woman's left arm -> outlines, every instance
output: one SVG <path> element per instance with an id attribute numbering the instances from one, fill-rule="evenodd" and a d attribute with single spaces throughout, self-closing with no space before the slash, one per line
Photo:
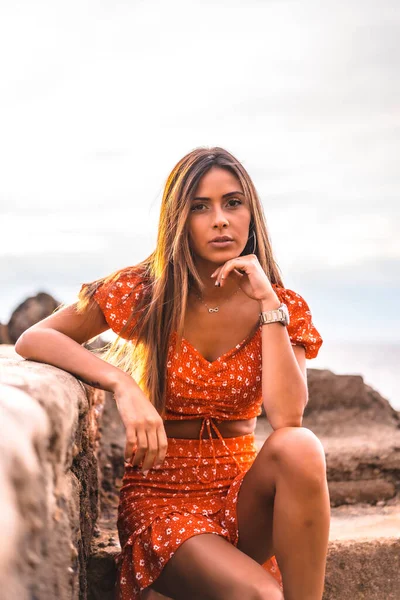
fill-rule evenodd
<path id="1" fill-rule="evenodd" d="M 303 413 L 308 400 L 305 351 L 304 347 L 299 345 L 293 346 L 286 326 L 276 321 L 262 326 L 262 396 L 267 418 L 274 430 L 283 427 L 300 427 L 302 423 Z M 282 302 L 273 290 L 270 295 L 260 301 L 260 312 L 278 308 Z"/>
<path id="2" fill-rule="evenodd" d="M 301 342 L 302 336 L 309 325 L 304 317 L 307 313 L 308 307 L 303 299 L 292 291 L 282 289 L 282 298 L 277 286 L 273 286 L 261 266 L 256 255 L 252 254 L 231 259 L 217 269 L 212 275 L 221 286 L 227 277 L 233 277 L 238 278 L 241 288 L 249 297 L 258 301 L 260 306 L 260 312 L 278 308 L 281 302 L 285 302 L 287 295 L 289 304 L 289 314 L 294 312 L 292 302 L 296 303 L 294 295 L 302 306 L 301 314 L 297 313 L 296 318 L 297 323 L 294 328 L 290 323 L 291 336 L 287 327 L 280 322 L 270 323 L 262 326 L 262 397 L 267 417 L 274 430 L 279 428 L 291 426 L 302 427 L 303 413 L 308 400 L 308 392 L 305 359 L 306 355 L 305 348 L 300 345 L 292 346 L 292 337 L 295 342 Z M 313 346 L 308 356 L 315 355 L 322 340 L 312 337 Z"/>

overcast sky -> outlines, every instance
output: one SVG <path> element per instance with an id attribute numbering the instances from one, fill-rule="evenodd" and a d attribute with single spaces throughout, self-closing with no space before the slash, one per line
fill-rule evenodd
<path id="1" fill-rule="evenodd" d="M 170 170 L 185 153 L 198 146 L 221 145 L 233 153 L 248 169 L 262 200 L 275 252 L 286 286 L 300 292 L 309 302 L 316 326 L 326 339 L 400 341 L 400 238 L 399 234 L 400 150 L 400 5 L 398 0 L 296 1 L 125 1 L 111 0 L 58 2 L 54 1 L 7 1 L 0 4 L 0 194 L 1 218 L 0 321 L 6 322 L 13 308 L 28 295 L 44 289 L 65 302 L 73 301 L 80 284 L 143 259 L 154 249 L 162 190 Z"/>

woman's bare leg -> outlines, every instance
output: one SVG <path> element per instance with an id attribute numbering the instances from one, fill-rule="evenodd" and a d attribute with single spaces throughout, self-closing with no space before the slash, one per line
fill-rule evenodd
<path id="1" fill-rule="evenodd" d="M 172 600 L 168 597 L 164 595 L 157 592 L 149 587 L 144 590 L 141 594 L 142 600 Z"/>
<path id="2" fill-rule="evenodd" d="M 205 533 L 190 538 L 181 544 L 175 553 L 166 564 L 158 578 L 150 587 L 163 594 L 177 600 L 252 600 L 284 600 L 280 587 L 273 577 L 262 568 L 259 564 L 236 548 L 221 536 L 210 533 Z"/>
<path id="3" fill-rule="evenodd" d="M 147 587 L 141 594 L 142 600 L 171 600 L 171 598 L 157 592 L 153 589 L 151 587 Z"/>
<path id="4" fill-rule="evenodd" d="M 237 505 L 239 534 L 238 548 L 261 564 L 275 553 L 282 575 L 285 600 L 321 600 L 323 592 L 330 519 L 330 505 L 326 474 L 325 454 L 321 443 L 312 431 L 303 427 L 287 427 L 276 430 L 269 436 L 243 480 L 239 493 Z"/>

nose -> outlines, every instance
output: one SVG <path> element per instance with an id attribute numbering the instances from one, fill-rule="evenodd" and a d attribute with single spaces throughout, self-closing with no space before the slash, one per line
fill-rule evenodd
<path id="1" fill-rule="evenodd" d="M 226 227 L 229 225 L 229 221 L 224 213 L 220 208 L 216 208 L 214 215 L 214 219 L 213 228 L 217 228 Z"/>

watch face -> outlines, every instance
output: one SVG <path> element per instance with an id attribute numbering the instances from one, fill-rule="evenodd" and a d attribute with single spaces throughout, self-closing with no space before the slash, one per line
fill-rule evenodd
<path id="1" fill-rule="evenodd" d="M 286 324 L 287 326 L 290 322 L 290 318 L 288 310 L 287 305 L 282 303 L 281 308 L 284 314 L 285 314 L 286 320 Z"/>

